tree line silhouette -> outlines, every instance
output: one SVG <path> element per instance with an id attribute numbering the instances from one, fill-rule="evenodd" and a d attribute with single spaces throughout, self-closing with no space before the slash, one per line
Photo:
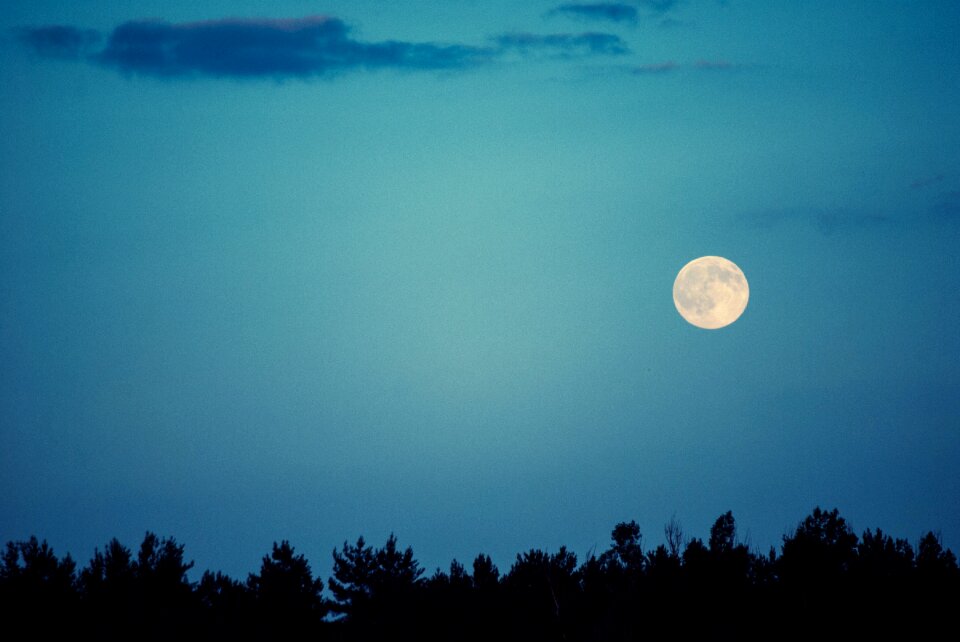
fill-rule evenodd
<path id="1" fill-rule="evenodd" d="M 686 537 L 676 519 L 664 526 L 665 543 L 645 551 L 638 523 L 620 522 L 613 528 L 609 549 L 589 553 L 582 563 L 565 546 L 552 553 L 535 548 L 520 554 L 503 574 L 487 555 L 478 554 L 469 570 L 454 559 L 449 568 L 426 575 L 409 547 L 402 550 L 393 534 L 377 549 L 361 538 L 333 550 L 333 572 L 325 584 L 287 540 L 274 544 L 257 571 L 241 581 L 211 570 L 192 583 L 182 543 L 147 532 L 136 553 L 114 538 L 80 570 L 69 554 L 62 558 L 37 538 L 7 543 L 0 564 L 0 638 L 19 631 L 27 639 L 67 636 L 107 640 L 287 640 L 597 640 L 859 638 L 871 634 L 915 636 L 955 629 L 960 605 L 960 576 L 955 555 L 930 531 L 915 544 L 869 528 L 859 538 L 838 511 L 816 508 L 765 555 L 752 551 L 738 538 L 734 516 L 728 511 L 714 522 L 707 541 Z"/>

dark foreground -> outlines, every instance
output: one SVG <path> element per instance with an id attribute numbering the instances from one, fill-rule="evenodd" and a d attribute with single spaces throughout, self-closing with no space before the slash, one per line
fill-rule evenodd
<path id="1" fill-rule="evenodd" d="M 369 547 L 362 538 L 333 552 L 334 570 L 326 584 L 312 574 L 308 561 L 284 540 L 263 558 L 261 568 L 243 581 L 207 571 L 198 582 L 188 582 L 183 544 L 148 533 L 135 553 L 114 539 L 79 571 L 71 557 L 60 558 L 38 539 L 7 543 L 0 566 L 0 639 L 45 639 L 50 636 L 103 640 L 535 640 L 862 639 L 869 635 L 914 639 L 942 631 L 950 639 L 956 636 L 960 599 L 960 574 L 955 556 L 931 531 L 914 545 L 874 529 L 857 536 L 838 513 L 816 509 L 785 537 L 780 550 L 757 554 L 738 541 L 733 516 L 729 512 L 716 519 L 707 542 L 685 538 L 678 522 L 665 526 L 666 544 L 645 551 L 636 522 L 616 524 L 609 549 L 578 564 L 577 556 L 563 547 L 553 553 L 535 549 L 521 554 L 504 574 L 485 555 L 478 555 L 469 570 L 454 560 L 448 570 L 425 577 L 410 548 L 401 551 L 392 535 L 382 548 Z"/>

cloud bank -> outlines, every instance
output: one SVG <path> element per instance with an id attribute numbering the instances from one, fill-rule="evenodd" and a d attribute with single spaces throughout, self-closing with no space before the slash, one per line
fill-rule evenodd
<path id="1" fill-rule="evenodd" d="M 531 54 L 546 53 L 562 58 L 626 53 L 629 47 L 618 36 L 604 33 L 554 34 L 504 34 L 491 38 L 492 46 L 397 41 L 365 42 L 353 37 L 349 26 L 338 18 L 329 16 L 310 16 L 296 19 L 222 19 L 188 23 L 173 23 L 157 20 L 130 21 L 117 26 L 108 36 L 104 47 L 98 51 L 89 51 L 101 38 L 97 32 L 59 25 L 19 29 L 19 40 L 39 55 L 46 57 L 83 60 L 126 73 L 166 78 L 195 77 L 237 78 L 330 76 L 340 72 L 363 69 L 463 70 L 489 62 L 507 53 Z"/>

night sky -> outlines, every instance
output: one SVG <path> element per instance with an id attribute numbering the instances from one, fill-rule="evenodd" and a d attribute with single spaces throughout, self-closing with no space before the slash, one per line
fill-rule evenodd
<path id="1" fill-rule="evenodd" d="M 135 547 L 147 529 L 177 538 L 197 565 L 246 578 L 275 540 L 288 539 L 327 577 L 332 548 L 361 535 L 377 546 L 393 531 L 428 569 L 487 552 L 502 569 L 523 549 L 567 546 L 581 556 L 605 548 L 615 522 L 636 519 L 650 548 L 674 514 L 690 535 L 703 537 L 717 515 L 732 509 L 747 543 L 764 552 L 816 506 L 837 507 L 858 533 L 874 527 L 914 541 L 926 530 L 942 531 L 945 546 L 960 547 L 960 4 L 954 2 L 648 1 L 600 4 L 499 0 L 212 1 L 12 0 L 0 17 L 0 541 L 38 536 L 83 563 L 112 536 Z M 740 320 L 718 331 L 694 328 L 677 315 L 670 290 L 682 265 L 703 254 L 729 257 L 750 280 L 750 303 Z"/>

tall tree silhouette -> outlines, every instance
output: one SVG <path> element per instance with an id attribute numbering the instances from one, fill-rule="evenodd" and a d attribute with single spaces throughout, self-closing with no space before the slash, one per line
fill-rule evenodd
<path id="1" fill-rule="evenodd" d="M 78 598 L 75 573 L 75 564 L 69 554 L 60 560 L 45 540 L 41 542 L 33 535 L 28 541 L 8 542 L 0 562 L 0 608 L 19 618 L 35 625 L 33 632 L 39 637 L 63 635 L 67 630 L 67 625 L 75 616 Z"/>
<path id="2" fill-rule="evenodd" d="M 129 597 L 132 593 L 132 589 L 134 581 L 134 571 L 131 552 L 114 537 L 105 547 L 102 553 L 96 548 L 93 557 L 86 568 L 81 572 L 80 579 L 86 597 L 93 599 L 104 597 Z"/>
<path id="3" fill-rule="evenodd" d="M 577 635 L 613 640 L 631 639 L 641 625 L 642 614 L 637 607 L 641 602 L 641 592 L 649 559 L 643 552 L 641 530 L 636 521 L 617 523 L 612 531 L 610 548 L 599 555 L 588 557 L 580 568 L 579 577 L 582 590 L 581 620 L 591 621 L 589 625 L 581 622 Z"/>
<path id="4" fill-rule="evenodd" d="M 852 569 L 865 585 L 886 587 L 894 583 L 906 581 L 914 569 L 915 557 L 912 546 L 904 539 L 895 539 L 884 533 L 879 528 L 873 531 L 867 528 L 856 547 L 857 552 L 855 565 Z"/>
<path id="5" fill-rule="evenodd" d="M 515 562 L 504 579 L 504 583 L 511 606 L 511 636 L 517 639 L 532 640 L 560 639 L 567 636 L 574 626 L 576 618 L 576 601 L 579 591 L 579 578 L 576 556 L 562 545 L 554 555 L 535 548 L 523 554 L 518 554 Z"/>
<path id="6" fill-rule="evenodd" d="M 654 594 L 666 598 L 676 590 L 680 574 L 681 557 L 686 542 L 682 526 L 674 515 L 664 527 L 664 535 L 665 543 L 648 553 L 646 565 Z"/>
<path id="7" fill-rule="evenodd" d="M 423 603 L 419 605 L 419 617 L 421 624 L 420 639 L 434 640 L 449 639 L 465 639 L 469 624 L 474 621 L 472 612 L 475 600 L 473 595 L 474 589 L 471 578 L 463 565 L 454 559 L 451 563 L 447 573 L 438 568 L 434 574 L 423 583 L 424 589 Z"/>
<path id="8" fill-rule="evenodd" d="M 916 557 L 916 586 L 914 592 L 915 603 L 911 610 L 917 624 L 917 629 L 931 637 L 938 635 L 938 625 L 942 620 L 945 613 L 956 614 L 957 606 L 960 602 L 960 575 L 955 554 L 943 546 L 939 535 L 929 531 L 918 542 Z"/>
<path id="9" fill-rule="evenodd" d="M 246 638 L 259 624 L 254 613 L 256 606 L 254 594 L 247 585 L 220 572 L 215 572 L 205 571 L 196 587 L 196 599 L 202 614 L 203 637 L 209 639 L 237 640 Z"/>
<path id="10" fill-rule="evenodd" d="M 856 563 L 858 538 L 836 508 L 827 512 L 817 507 L 797 527 L 792 535 L 785 535 L 778 570 L 792 618 L 801 613 L 812 613 L 838 622 L 832 635 L 839 636 L 853 635 L 853 584 L 850 572 Z M 803 635 L 813 635 L 817 630 L 809 618 L 805 621 L 800 618 L 794 623 L 797 633 Z"/>
<path id="11" fill-rule="evenodd" d="M 279 544 L 274 541 L 271 553 L 263 557 L 259 573 L 249 575 L 248 586 L 255 596 L 258 619 L 258 627 L 264 635 L 286 636 L 305 629 L 318 628 L 327 608 L 321 596 L 323 585 L 321 578 L 314 578 L 309 564 L 303 554 L 297 555 L 288 541 L 284 540 Z"/>
<path id="12" fill-rule="evenodd" d="M 832 511 L 825 511 L 817 507 L 800 523 L 792 535 L 784 537 L 783 551 L 780 560 L 781 575 L 784 581 L 806 585 L 810 583 L 824 586 L 844 575 L 855 562 L 858 539 L 835 507 Z"/>
<path id="13" fill-rule="evenodd" d="M 333 549 L 333 576 L 328 579 L 328 585 L 336 601 L 332 606 L 334 611 L 345 615 L 352 634 L 359 638 L 382 635 L 387 631 L 400 631 L 412 629 L 416 623 L 416 607 L 419 597 L 420 580 L 423 570 L 415 559 L 411 548 L 400 551 L 395 536 L 391 533 L 383 547 L 377 550 L 366 544 L 364 537 L 360 536 L 354 546 L 344 542 L 341 552 Z"/>
<path id="14" fill-rule="evenodd" d="M 132 634 L 133 626 L 138 619 L 137 602 L 135 595 L 135 573 L 130 549 L 121 544 L 118 539 L 114 538 L 105 546 L 103 553 L 97 548 L 87 567 L 80 572 L 80 583 L 84 605 L 84 613 L 88 620 L 88 627 L 94 637 L 108 640 L 121 639 Z"/>
<path id="15" fill-rule="evenodd" d="M 500 615 L 503 609 L 501 604 L 502 596 L 500 588 L 500 571 L 489 556 L 484 554 L 478 554 L 475 558 L 472 565 L 473 607 L 468 622 L 472 623 L 471 627 L 474 632 L 474 639 L 490 640 L 494 638 L 500 626 Z"/>
<path id="16" fill-rule="evenodd" d="M 130 550 L 115 538 L 108 543 L 102 553 L 97 549 L 88 566 L 80 573 L 80 583 L 87 606 L 86 615 L 91 618 L 90 627 L 100 637 L 107 639 L 134 637 L 147 640 L 168 638 L 192 621 L 195 614 L 193 587 L 187 579 L 187 572 L 194 564 L 183 560 L 184 547 L 171 538 L 161 538 L 147 531 L 135 559 Z"/>
<path id="17" fill-rule="evenodd" d="M 939 581 L 955 579 L 957 575 L 957 559 L 954 553 L 948 549 L 944 549 L 939 535 L 930 531 L 920 539 L 916 559 L 916 566 L 920 574 L 926 578 Z"/>
<path id="18" fill-rule="evenodd" d="M 150 635 L 153 639 L 164 640 L 175 636 L 193 620 L 194 604 L 193 585 L 188 581 L 187 574 L 194 564 L 184 560 L 184 546 L 177 543 L 174 538 L 160 538 L 152 532 L 146 532 L 133 567 L 133 572 L 139 606 L 138 610 L 142 621 L 150 623 Z"/>
<path id="19" fill-rule="evenodd" d="M 709 540 L 709 549 L 713 567 L 712 572 L 716 579 L 716 590 L 723 593 L 716 598 L 738 598 L 740 593 L 745 589 L 750 579 L 752 559 L 748 547 L 737 540 L 736 522 L 731 511 L 727 511 L 717 519 L 711 528 Z"/>
<path id="20" fill-rule="evenodd" d="M 642 547 L 642 537 L 639 525 L 634 521 L 617 523 L 611 534 L 612 543 L 611 548 L 603 553 L 600 558 L 602 564 L 606 567 L 630 575 L 639 575 L 644 571 L 645 557 Z"/>
<path id="21" fill-rule="evenodd" d="M 498 585 L 500 575 L 499 570 L 490 557 L 484 554 L 478 554 L 473 563 L 472 584 L 478 591 L 495 590 Z"/>
<path id="22" fill-rule="evenodd" d="M 722 555 L 731 552 L 736 545 L 736 525 L 731 511 L 728 511 L 716 519 L 710 530 L 709 544 L 709 548 L 712 553 L 716 555 Z"/>

